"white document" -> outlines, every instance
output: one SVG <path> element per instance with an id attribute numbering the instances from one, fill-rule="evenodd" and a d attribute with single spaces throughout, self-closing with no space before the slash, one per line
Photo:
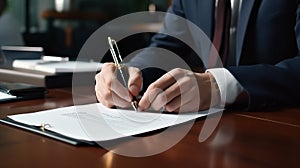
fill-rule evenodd
<path id="1" fill-rule="evenodd" d="M 0 101 L 3 100 L 8 100 L 17 98 L 17 97 L 10 94 L 4 93 L 5 92 L 0 92 Z"/>
<path id="2" fill-rule="evenodd" d="M 13 67 L 18 68 L 33 70 L 51 73 L 55 73 L 72 72 L 95 72 L 100 70 L 102 65 L 101 63 L 93 62 L 73 61 L 68 61 L 54 62 L 56 61 L 50 62 L 52 61 L 46 62 L 42 60 L 38 59 L 36 60 L 17 60 L 13 61 Z"/>
<path id="3" fill-rule="evenodd" d="M 8 116 L 9 118 L 21 123 L 34 126 L 40 126 L 42 124 L 46 125 L 46 129 L 74 139 L 89 141 L 95 141 L 95 142 L 111 140 L 156 130 L 168 127 L 189 121 L 208 115 L 208 111 L 204 111 L 196 113 L 174 114 L 149 113 L 147 112 L 137 112 L 130 110 L 110 109 L 105 107 L 101 104 L 91 104 L 87 105 L 75 106 L 61 108 L 33 113 Z M 220 111 L 220 109 L 213 110 L 210 110 L 209 114 Z"/>

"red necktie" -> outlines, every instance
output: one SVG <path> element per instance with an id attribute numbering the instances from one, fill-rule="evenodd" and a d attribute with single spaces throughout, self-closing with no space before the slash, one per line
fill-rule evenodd
<path id="1" fill-rule="evenodd" d="M 223 65 L 224 65 L 227 59 L 228 52 L 229 48 L 229 40 L 231 12 L 231 5 L 230 0 L 219 0 L 217 6 L 214 35 L 213 42 L 214 45 L 219 54 L 222 59 Z M 218 58 L 218 54 L 213 52 L 213 50 L 212 50 L 209 61 L 209 67 L 207 68 L 212 68 L 216 66 Z"/>

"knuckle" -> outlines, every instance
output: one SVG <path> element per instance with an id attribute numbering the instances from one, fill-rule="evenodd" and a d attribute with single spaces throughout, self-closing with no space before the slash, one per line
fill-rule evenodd
<path id="1" fill-rule="evenodd" d="M 107 88 L 111 88 L 113 84 L 112 80 L 110 80 L 106 82 L 106 86 Z"/>
<path id="2" fill-rule="evenodd" d="M 95 86 L 94 85 L 94 90 L 96 94 L 97 95 L 99 91 L 97 82 Z"/>
<path id="3" fill-rule="evenodd" d="M 102 66 L 103 69 L 106 69 L 114 65 L 113 63 L 104 63 Z"/>
<path id="4" fill-rule="evenodd" d="M 103 72 L 101 72 L 95 75 L 95 80 L 98 84 L 99 83 L 103 81 L 104 81 L 104 77 Z"/>
<path id="5" fill-rule="evenodd" d="M 155 83 L 151 83 L 153 84 L 150 84 L 148 88 L 150 89 L 148 90 L 154 90 L 158 88 L 158 85 Z"/>
<path id="6" fill-rule="evenodd" d="M 181 86 L 179 85 L 175 86 L 177 87 L 173 87 L 167 88 L 169 89 L 165 92 L 167 92 L 167 96 L 169 96 L 173 93 L 176 93 L 180 92 L 181 88 Z"/>
<path id="7" fill-rule="evenodd" d="M 103 99 L 107 101 L 108 100 L 110 100 L 112 96 L 111 97 L 112 93 L 111 90 L 107 90 L 101 97 L 103 97 Z"/>
<path id="8" fill-rule="evenodd" d="M 178 73 L 182 71 L 182 69 L 180 68 L 175 68 L 174 67 L 173 72 Z"/>
<path id="9" fill-rule="evenodd" d="M 101 75 L 100 77 L 101 74 L 100 73 L 102 72 L 99 73 L 95 75 L 95 80 L 97 80 L 95 81 L 100 80 Z"/>
<path id="10" fill-rule="evenodd" d="M 191 88 L 195 86 L 196 84 L 197 86 L 197 82 L 190 76 L 185 76 L 184 78 L 183 76 L 182 85 L 188 86 L 186 87 Z"/>
<path id="11" fill-rule="evenodd" d="M 175 76 L 176 76 L 182 73 L 183 71 L 184 70 L 180 68 L 176 68 L 171 71 L 172 73 L 171 74 Z"/>
<path id="12" fill-rule="evenodd" d="M 164 104 L 166 101 L 166 96 L 164 94 L 160 94 L 156 97 L 156 101 L 160 103 L 158 104 Z"/>

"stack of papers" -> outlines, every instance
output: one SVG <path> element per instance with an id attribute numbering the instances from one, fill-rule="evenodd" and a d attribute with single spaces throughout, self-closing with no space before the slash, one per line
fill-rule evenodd
<path id="1" fill-rule="evenodd" d="M 101 63 L 93 62 L 73 61 L 45 61 L 38 59 L 36 60 L 17 60 L 13 61 L 13 66 L 14 68 L 18 68 L 32 70 L 45 72 L 50 73 L 58 73 L 77 72 L 95 72 L 100 70 L 102 65 Z"/>

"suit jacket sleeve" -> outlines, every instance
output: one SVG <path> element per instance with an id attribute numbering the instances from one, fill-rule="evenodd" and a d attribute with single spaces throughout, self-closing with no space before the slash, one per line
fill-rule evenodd
<path id="1" fill-rule="evenodd" d="M 248 107 L 249 110 L 258 110 L 266 108 L 270 108 L 279 106 L 284 105 L 299 105 L 300 103 L 299 94 L 300 96 L 300 56 L 295 56 L 297 57 L 291 59 L 285 60 L 275 65 L 269 65 L 263 64 L 247 66 L 231 67 L 227 69 L 231 72 L 244 88 L 248 94 L 249 98 Z"/>
<path id="2" fill-rule="evenodd" d="M 143 78 L 143 89 L 141 94 L 146 90 L 149 85 L 160 77 L 168 71 L 177 67 L 185 68 L 189 69 L 198 66 L 202 63 L 199 57 L 198 61 L 193 58 L 192 54 L 196 54 L 187 45 L 178 39 L 193 39 L 187 27 L 186 23 L 182 23 L 183 21 L 177 17 L 167 15 L 166 13 L 164 24 L 162 30 L 158 33 L 153 36 L 150 46 L 134 57 L 127 64 L 130 66 L 138 67 L 142 70 Z M 167 13 L 172 15 L 174 14 L 183 18 L 186 18 L 182 8 L 180 0 L 174 0 Z M 178 61 L 174 59 L 178 58 L 183 60 L 190 66 L 183 65 Z M 170 33 L 172 35 L 166 35 Z"/>
<path id="3" fill-rule="evenodd" d="M 181 41 L 178 39 L 192 39 L 186 23 L 183 23 L 182 19 L 178 18 L 180 17 L 184 18 L 185 16 L 184 12 L 181 5 L 180 0 L 174 0 L 167 13 L 165 17 L 164 23 L 161 31 L 152 37 L 150 46 L 142 52 L 130 60 L 129 65 L 131 65 L 142 69 L 147 67 L 156 66 L 160 63 L 162 63 L 162 55 L 167 55 L 157 50 L 154 49 L 164 49 L 173 53 L 179 56 L 184 59 L 187 59 L 187 55 L 191 55 L 191 49 Z M 170 61 L 175 55 L 169 57 Z M 171 16 L 174 14 L 179 17 Z"/>
<path id="4" fill-rule="evenodd" d="M 283 60 L 275 65 L 261 64 L 246 66 L 231 67 L 227 69 L 235 76 L 235 77 L 245 89 L 249 96 L 248 109 L 253 110 L 259 110 L 267 108 L 271 108 L 280 106 L 285 105 L 300 105 L 300 98 L 299 100 L 300 93 L 300 59 L 299 55 L 295 55 L 295 57 Z M 298 51 L 300 51 L 300 8 L 298 5 L 296 22 L 295 29 Z"/>

